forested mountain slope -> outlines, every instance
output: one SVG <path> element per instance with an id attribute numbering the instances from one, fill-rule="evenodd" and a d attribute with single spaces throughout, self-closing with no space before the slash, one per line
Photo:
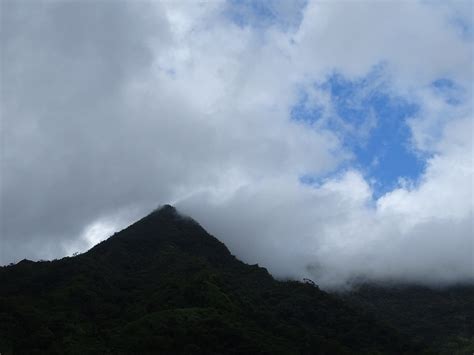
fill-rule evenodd
<path id="1" fill-rule="evenodd" d="M 438 288 L 412 285 L 388 284 L 362 284 L 345 293 L 339 295 L 343 300 L 370 313 L 380 321 L 395 327 L 406 337 L 424 344 L 435 353 L 452 354 L 474 354 L 474 285 L 458 285 Z"/>
<path id="2" fill-rule="evenodd" d="M 0 268 L 0 353 L 5 354 L 42 353 L 208 353 L 325 354 L 384 353 L 388 354 L 419 353 L 421 348 L 389 326 L 380 324 L 371 316 L 348 305 L 336 297 L 305 283 L 276 281 L 264 268 L 244 264 L 231 255 L 226 246 L 207 233 L 196 221 L 182 216 L 172 206 L 165 206 L 81 255 L 45 262 L 22 261 L 15 265 Z"/>

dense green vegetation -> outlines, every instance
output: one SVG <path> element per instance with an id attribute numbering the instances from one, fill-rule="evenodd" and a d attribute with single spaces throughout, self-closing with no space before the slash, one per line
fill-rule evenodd
<path id="1" fill-rule="evenodd" d="M 165 206 L 81 255 L 49 262 L 33 262 L 25 260 L 15 265 L 0 268 L 0 354 L 62 353 L 153 353 L 220 354 L 224 353 L 309 354 L 351 354 L 355 353 L 386 354 L 421 353 L 425 351 L 425 346 L 405 334 L 401 334 L 382 319 L 378 320 L 367 311 L 359 309 L 360 302 L 353 306 L 335 296 L 322 291 L 313 285 L 294 281 L 283 282 L 274 280 L 264 268 L 244 264 L 231 255 L 225 245 L 210 235 L 197 222 L 179 215 L 171 206 Z"/>
<path id="2" fill-rule="evenodd" d="M 344 300 L 373 314 L 379 321 L 390 324 L 398 329 L 403 336 L 414 339 L 430 348 L 433 353 L 454 354 L 474 354 L 474 286 L 460 285 L 444 288 L 438 288 L 409 285 L 384 284 L 384 285 L 363 284 L 346 293 L 340 295 Z"/>

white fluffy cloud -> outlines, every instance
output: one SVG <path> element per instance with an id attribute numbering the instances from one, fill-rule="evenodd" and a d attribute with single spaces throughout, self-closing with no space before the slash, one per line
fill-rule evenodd
<path id="1" fill-rule="evenodd" d="M 473 201 L 472 94 L 472 17 L 462 4 L 408 3 L 313 2 L 283 10 L 272 2 L 272 21 L 265 21 L 257 14 L 246 24 L 233 22 L 232 4 L 222 2 L 194 3 L 76 2 L 15 3 L 2 1 L 2 132 L 1 263 L 27 258 L 55 257 L 103 238 L 160 203 L 173 202 L 219 237 L 242 259 L 267 266 L 276 276 L 311 277 L 326 286 L 340 285 L 356 277 L 445 283 L 473 278 L 472 221 Z M 315 125 L 310 127 L 290 119 L 291 108 L 297 102 L 300 89 L 314 90 L 313 83 L 322 81 L 335 71 L 349 77 L 362 77 L 379 64 L 384 64 L 389 90 L 416 101 L 422 110 L 410 120 L 413 150 L 427 158 L 427 167 L 419 182 L 407 182 L 374 201 L 370 185 L 355 168 L 347 169 L 315 186 L 302 185 L 298 178 L 305 173 L 320 177 L 351 161 L 353 153 L 339 141 L 337 132 Z M 453 106 L 430 88 L 432 81 L 447 77 L 464 90 L 462 102 Z M 324 94 L 314 91 L 315 104 L 328 105 Z M 251 12 L 248 7 L 237 14 Z"/>

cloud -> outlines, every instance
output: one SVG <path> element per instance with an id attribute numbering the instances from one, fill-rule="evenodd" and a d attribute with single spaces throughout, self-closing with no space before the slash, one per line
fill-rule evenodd
<path id="1" fill-rule="evenodd" d="M 384 195 L 373 204 L 370 186 L 358 172 L 348 171 L 316 187 L 296 185 L 291 180 L 271 181 L 264 186 L 250 186 L 240 189 L 224 203 L 213 203 L 211 198 L 202 195 L 183 201 L 180 206 L 183 210 L 196 217 L 212 232 L 217 235 L 247 262 L 263 264 L 278 276 L 294 278 L 309 277 L 326 288 L 346 286 L 363 278 L 381 281 L 408 282 L 443 285 L 474 280 L 473 267 L 473 207 L 472 184 L 473 178 L 472 157 L 459 140 L 459 134 L 463 134 L 468 147 L 473 124 L 470 119 L 458 121 L 447 139 L 455 139 L 459 147 L 429 160 L 428 167 L 418 187 L 400 187 Z M 210 201 L 203 206 L 203 201 Z"/>
<path id="2" fill-rule="evenodd" d="M 319 67 L 323 71 L 329 66 L 342 70 L 346 76 L 363 76 L 374 64 L 387 63 L 393 72 L 395 82 L 405 88 L 422 84 L 441 73 L 451 77 L 455 80 L 465 82 L 467 75 L 471 75 L 471 54 L 470 46 L 466 44 L 466 39 L 459 35 L 458 29 L 452 22 L 456 6 L 441 6 L 433 2 L 405 2 L 401 4 L 394 1 L 385 1 L 363 5 L 358 0 L 333 3 L 322 1 L 314 1 L 309 4 L 299 30 L 295 35 L 295 40 L 301 53 L 299 64 L 305 67 Z M 464 16 L 462 22 L 472 25 L 472 11 L 467 11 Z"/>
<path id="3" fill-rule="evenodd" d="M 310 2 L 283 9 L 280 2 L 259 5 L 228 2 L 195 3 L 139 2 L 7 2 L 2 2 L 2 29 L 0 37 L 2 58 L 1 247 L 0 264 L 25 258 L 51 258 L 84 248 L 160 204 L 170 202 L 197 219 L 244 260 L 265 265 L 277 276 L 311 277 L 327 287 L 343 284 L 356 277 L 449 283 L 472 278 L 472 38 L 468 37 L 473 18 L 457 3 L 452 6 L 430 3 L 378 4 Z M 335 95 L 317 86 L 336 74 L 353 81 L 363 80 L 377 65 L 383 68 L 383 93 L 413 102 L 421 109 L 406 122 L 410 134 L 406 146 L 425 161 L 426 168 L 416 181 L 404 180 L 377 199 L 372 184 L 353 160 L 357 153 L 341 139 L 340 127 L 292 119 L 292 110 L 305 93 L 309 99 L 308 108 L 321 107 L 324 112 L 334 112 Z M 362 114 L 360 127 L 376 127 L 381 117 Z M 440 79 L 453 83 L 453 89 L 435 87 Z M 301 184 L 301 176 L 315 176 L 315 184 Z M 360 105 L 366 95 L 353 97 L 353 105 Z M 370 128 L 359 139 L 370 139 Z"/>

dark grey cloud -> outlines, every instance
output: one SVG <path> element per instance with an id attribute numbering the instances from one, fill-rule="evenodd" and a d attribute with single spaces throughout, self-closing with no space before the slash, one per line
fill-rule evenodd
<path id="1" fill-rule="evenodd" d="M 275 1 L 275 18 L 261 26 L 240 26 L 228 18 L 230 3 L 213 2 L 75 1 L 1 1 L 1 133 L 0 264 L 27 258 L 52 258 L 85 248 L 163 203 L 175 203 L 224 241 L 241 259 L 266 265 L 276 276 L 311 277 L 327 287 L 343 284 L 359 274 L 370 278 L 451 283 L 472 278 L 472 103 L 467 101 L 454 108 L 428 90 L 431 82 L 444 74 L 469 92 L 472 70 L 472 44 L 445 20 L 461 12 L 448 6 L 420 3 L 374 7 L 357 6 L 348 11 L 345 6 L 317 2 L 292 7 Z M 417 186 L 401 181 L 399 186 L 374 202 L 370 185 L 356 168 L 349 168 L 315 186 L 301 185 L 300 175 L 324 176 L 342 165 L 350 166 L 352 154 L 339 142 L 337 132 L 290 121 L 290 111 L 303 87 L 311 101 L 332 113 L 331 100 L 313 86 L 335 70 L 350 76 L 362 76 L 380 62 L 386 63 L 389 90 L 420 104 L 420 114 L 409 122 L 415 151 L 427 153 L 426 169 Z M 352 56 L 346 55 L 349 35 Z M 426 54 L 436 59 L 427 64 Z M 473 18 L 466 15 L 463 23 Z"/>
<path id="2" fill-rule="evenodd" d="M 144 173 L 144 167 L 133 153 L 135 137 L 122 137 L 127 128 L 122 124 L 128 114 L 123 92 L 132 80 L 148 70 L 154 58 L 148 42 L 153 39 L 164 45 L 170 39 L 164 21 L 157 21 L 160 17 L 159 9 L 144 2 L 54 2 L 2 1 L 2 33 L 1 37 L 2 71 L 2 259 L 13 259 L 9 253 L 18 254 L 18 245 L 27 244 L 29 254 L 43 244 L 48 244 L 57 239 L 77 237 L 85 221 L 95 218 L 111 205 L 129 203 L 130 195 L 134 194 L 133 187 L 125 183 L 133 174 Z M 52 246 L 61 250 L 61 244 Z"/>
<path id="3" fill-rule="evenodd" d="M 48 257 L 62 255 L 65 247 L 80 238 L 87 226 L 100 218 L 128 208 L 145 213 L 161 203 L 175 200 L 179 196 L 222 180 L 221 175 L 244 166 L 251 170 L 280 168 L 282 162 L 292 160 L 296 148 L 292 142 L 300 128 L 295 129 L 289 140 L 279 140 L 280 126 L 251 136 L 252 126 L 242 131 L 223 121 L 219 122 L 191 101 L 201 93 L 210 94 L 207 88 L 194 88 L 190 94 L 181 92 L 193 87 L 185 81 L 174 88 L 175 81 L 169 70 L 164 70 L 158 58 L 181 51 L 180 24 L 172 9 L 164 9 L 160 3 L 108 1 L 22 2 L 2 2 L 3 11 L 2 30 L 2 161 L 1 262 L 7 262 L 25 257 Z M 308 146 L 309 152 L 326 144 L 327 139 L 311 134 L 315 140 Z M 233 119 L 236 113 L 225 109 L 211 115 Z M 316 153 L 322 158 L 322 164 L 331 165 L 328 153 Z M 213 71 L 212 63 L 194 64 Z M 247 119 L 252 120 L 255 112 L 247 112 Z M 167 65 L 173 66 L 173 58 L 168 58 Z M 195 84 L 205 86 L 199 77 Z M 274 156 L 275 147 L 280 150 L 280 155 Z M 299 157 L 294 163 L 302 165 Z"/>

